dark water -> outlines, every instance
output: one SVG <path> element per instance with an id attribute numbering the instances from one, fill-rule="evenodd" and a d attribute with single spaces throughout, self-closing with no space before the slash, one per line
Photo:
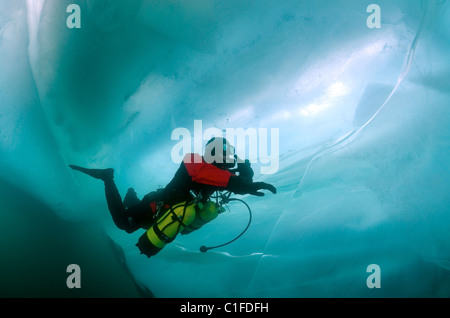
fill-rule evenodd
<path id="1" fill-rule="evenodd" d="M 1 201 L 1 222 L 2 242 L 0 250 L 1 256 L 0 293 L 1 297 L 139 297 L 152 297 L 151 293 L 147 292 L 135 285 L 133 280 L 127 273 L 120 261 L 120 250 L 114 252 L 109 239 L 100 226 L 87 222 L 70 222 L 61 219 L 47 206 L 29 194 L 6 182 L 0 182 Z M 66 281 L 71 273 L 67 273 L 67 267 L 71 264 L 77 264 L 80 268 L 80 274 L 81 288 L 68 288 Z"/>

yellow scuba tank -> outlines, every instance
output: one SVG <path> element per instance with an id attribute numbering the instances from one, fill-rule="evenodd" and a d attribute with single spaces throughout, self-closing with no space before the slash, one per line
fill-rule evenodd
<path id="1" fill-rule="evenodd" d="M 196 203 L 189 204 L 189 202 L 181 202 L 169 208 L 170 209 L 160 217 L 146 233 L 149 241 L 157 248 L 161 249 L 168 243 L 172 242 L 179 233 L 193 222 L 196 216 Z"/>
<path id="2" fill-rule="evenodd" d="M 181 232 L 182 235 L 188 234 L 200 228 L 207 223 L 215 219 L 221 211 L 219 206 L 215 202 L 211 201 L 207 201 L 205 204 L 199 203 L 195 206 L 196 212 L 195 218 L 192 223 L 186 226 Z"/>

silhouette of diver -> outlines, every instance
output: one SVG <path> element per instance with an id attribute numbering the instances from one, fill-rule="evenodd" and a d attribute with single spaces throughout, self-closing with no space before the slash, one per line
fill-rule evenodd
<path id="1" fill-rule="evenodd" d="M 258 190 L 268 190 L 275 194 L 277 189 L 272 185 L 262 182 L 253 182 L 253 171 L 248 160 L 244 162 L 238 162 L 233 148 L 224 137 L 214 137 L 206 143 L 203 157 L 197 154 L 187 154 L 174 176 L 165 188 L 151 192 L 139 200 L 133 188 L 129 188 L 123 201 L 114 181 L 114 172 L 113 168 L 103 169 L 90 169 L 72 165 L 68 165 L 73 169 L 79 171 L 104 182 L 107 205 L 116 226 L 126 232 L 131 233 L 141 228 L 147 230 L 139 239 L 137 245 L 141 252 L 148 257 L 155 255 L 168 243 L 174 240 L 176 235 L 195 221 L 202 218 L 202 212 L 218 215 L 214 210 L 214 205 L 208 206 L 208 201 L 211 195 L 216 191 L 228 190 L 236 194 L 250 194 L 258 196 L 265 195 Z M 195 202 L 194 197 L 201 198 L 201 203 Z M 237 164 L 237 169 L 232 169 Z"/>

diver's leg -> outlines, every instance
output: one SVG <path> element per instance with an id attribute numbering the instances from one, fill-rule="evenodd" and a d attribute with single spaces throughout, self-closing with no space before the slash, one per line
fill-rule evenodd
<path id="1" fill-rule="evenodd" d="M 141 202 L 137 196 L 137 195 L 134 189 L 133 188 L 129 188 L 127 192 L 123 201 L 123 206 L 124 204 L 125 208 L 129 208 L 138 204 Z"/>
<path id="2" fill-rule="evenodd" d="M 137 209 L 138 206 L 136 204 L 131 207 L 123 203 L 131 203 L 125 201 L 130 201 L 136 203 L 140 202 L 136 195 L 133 189 L 133 192 L 129 189 L 125 198 L 124 202 L 122 202 L 122 199 L 113 179 L 105 179 L 105 192 L 108 208 L 110 212 L 114 222 L 118 228 L 124 230 L 128 233 L 132 233 L 141 227 L 141 225 L 137 223 L 134 217 L 132 212 Z"/>
<path id="3" fill-rule="evenodd" d="M 113 178 L 104 180 L 105 188 L 105 194 L 108 207 L 114 222 L 118 228 L 123 230 L 127 230 L 129 223 L 126 216 L 126 211 L 124 206 L 122 202 L 122 199 Z"/>
<path id="4" fill-rule="evenodd" d="M 104 181 L 105 188 L 105 192 L 107 204 L 113 220 L 117 227 L 130 233 L 134 231 L 139 227 L 129 222 L 125 207 L 123 203 L 120 194 L 114 181 L 114 171 L 112 168 L 104 169 L 90 169 L 72 165 L 69 166 L 73 169 L 82 172 L 88 175 L 97 179 Z"/>

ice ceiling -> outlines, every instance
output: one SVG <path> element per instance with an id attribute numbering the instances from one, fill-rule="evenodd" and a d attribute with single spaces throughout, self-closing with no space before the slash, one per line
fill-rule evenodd
<path id="1" fill-rule="evenodd" d="M 73 222 L 97 222 L 124 251 L 127 267 L 136 280 L 151 289 L 156 297 L 404 297 L 450 296 L 449 176 L 450 142 L 450 3 L 436 0 L 255 1 L 47 0 L 0 0 L 0 179 L 16 186 L 48 205 L 60 218 Z M 279 129 L 279 170 L 272 174 L 259 174 L 261 161 L 254 163 L 255 179 L 273 183 L 280 192 L 276 195 L 267 194 L 264 198 L 244 197 L 254 211 L 251 228 L 241 239 L 221 250 L 199 253 L 198 246 L 225 242 L 241 231 L 248 219 L 245 209 L 238 205 L 198 232 L 181 237 L 149 261 L 133 246 L 141 233 L 130 236 L 115 229 L 108 215 L 101 183 L 69 171 L 67 164 L 115 168 L 118 187 L 123 194 L 132 185 L 141 196 L 170 181 L 179 164 L 171 161 L 172 131 L 183 126 L 194 133 L 194 120 L 201 120 L 204 128 Z M 368 264 L 378 264 L 381 269 L 381 289 L 371 289 L 366 286 Z M 79 4 L 82 28 L 67 28 L 68 5 Z M 380 7 L 381 28 L 369 28 L 367 7 L 374 2 Z"/>

